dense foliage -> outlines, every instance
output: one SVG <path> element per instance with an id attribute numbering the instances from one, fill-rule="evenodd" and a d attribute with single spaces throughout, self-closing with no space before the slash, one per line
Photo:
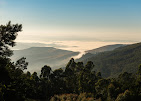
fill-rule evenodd
<path id="1" fill-rule="evenodd" d="M 94 71 L 99 71 L 101 72 L 103 77 L 107 78 L 108 77 L 116 77 L 120 74 L 126 72 L 132 73 L 136 73 L 138 69 L 138 66 L 141 62 L 141 43 L 135 43 L 137 44 L 133 44 L 125 46 L 120 47 L 112 51 L 105 52 L 99 53 L 96 55 L 92 55 L 92 56 L 87 58 L 87 60 L 84 56 L 81 60 L 82 61 L 85 63 L 89 62 L 87 61 L 92 61 L 95 65 Z"/>
<path id="2" fill-rule="evenodd" d="M 83 64 L 83 62 L 78 62 L 76 63 L 73 58 L 69 61 L 64 71 L 60 68 L 53 71 L 52 71 L 51 67 L 46 65 L 41 68 L 41 73 L 39 77 L 36 72 L 32 73 L 28 72 L 23 72 L 27 67 L 28 63 L 26 62 L 24 57 L 18 60 L 17 61 L 16 63 L 12 63 L 9 57 L 12 52 L 8 47 L 8 45 L 13 46 L 14 41 L 17 37 L 15 36 L 17 32 L 21 31 L 21 25 L 15 24 L 17 25 L 11 25 L 10 21 L 6 26 L 0 26 L 0 35 L 1 45 L 0 47 L 2 51 L 1 50 L 0 61 L 0 101 L 49 101 L 47 100 L 56 101 L 63 101 L 67 100 L 72 101 L 87 101 L 85 100 L 91 101 L 95 100 L 100 101 L 140 101 L 141 99 L 141 66 L 139 66 L 138 71 L 136 74 L 129 73 L 125 72 L 121 74 L 116 78 L 106 79 L 102 78 L 101 74 L 102 73 L 93 71 L 93 68 L 95 68 L 95 66 L 92 61 L 88 61 L 86 65 Z M 10 51 L 10 53 L 8 52 L 6 51 Z"/>

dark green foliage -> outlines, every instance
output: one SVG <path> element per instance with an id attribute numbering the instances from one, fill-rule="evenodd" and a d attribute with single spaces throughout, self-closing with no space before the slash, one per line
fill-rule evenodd
<path id="1" fill-rule="evenodd" d="M 58 96 L 60 95 L 54 95 L 56 96 L 52 97 L 50 101 L 95 101 L 95 97 L 94 99 L 93 94 L 89 93 L 81 93 L 80 95 L 76 94 L 65 94 Z M 101 100 L 96 100 L 99 101 Z"/>
<path id="2" fill-rule="evenodd" d="M 120 74 L 126 72 L 132 73 L 136 73 L 138 69 L 137 66 L 138 68 L 138 66 L 141 62 L 141 43 L 137 43 L 135 44 L 124 46 L 123 46 L 112 51 L 104 52 L 100 53 L 84 60 L 82 61 L 86 64 L 88 61 L 92 61 L 95 65 L 94 71 L 99 71 L 101 72 L 103 77 L 107 78 L 108 77 L 116 77 Z"/>
<path id="3" fill-rule="evenodd" d="M 83 62 L 75 62 L 73 58 L 69 61 L 64 71 L 60 68 L 53 71 L 52 71 L 51 67 L 46 65 L 42 67 L 40 77 L 37 76 L 39 75 L 35 72 L 32 73 L 28 72 L 25 73 L 23 70 L 27 69 L 27 67 L 28 63 L 24 60 L 26 59 L 24 58 L 19 59 L 16 63 L 12 63 L 10 59 L 8 54 L 5 54 L 5 51 L 2 51 L 1 50 L 0 63 L 0 101 L 49 101 L 51 98 L 51 101 L 67 101 L 65 100 L 72 101 L 140 101 L 141 99 L 141 64 L 139 67 L 137 73 L 131 74 L 133 73 L 124 72 L 120 74 L 117 78 L 113 78 L 107 79 L 103 78 L 101 72 L 97 72 L 93 71 L 95 68 L 95 64 L 94 66 L 93 62 L 89 61 L 84 66 Z M 7 35 L 8 33 L 7 40 L 6 38 L 2 39 L 7 41 L 2 45 L 12 45 L 9 43 L 14 42 L 14 38 L 9 36 L 12 35 L 16 35 L 13 33 L 16 33 L 21 30 L 19 25 L 12 25 L 9 23 L 4 30 L 2 25 L 2 30 L 0 30 L 0 33 L 4 33 Z M 10 26 L 14 26 L 12 30 Z M 10 51 L 7 47 L 6 50 L 7 51 Z M 122 52 L 121 50 L 121 54 L 127 54 Z M 139 49 L 140 45 L 138 45 Z M 10 31 L 7 30 L 9 29 Z"/>
<path id="4" fill-rule="evenodd" d="M 115 101 L 133 101 L 135 99 L 132 99 L 132 96 L 130 91 L 128 90 L 127 90 L 123 93 L 119 94 Z M 136 99 L 135 101 L 137 101 Z"/>
<path id="5" fill-rule="evenodd" d="M 11 25 L 11 21 L 10 23 L 9 21 L 7 25 L 0 25 L 0 57 L 11 56 L 12 55 L 12 51 L 10 50 L 8 46 L 13 46 L 11 47 L 15 46 L 15 44 L 14 40 L 16 39 L 17 33 L 18 32 L 20 32 L 22 28 L 22 25 L 17 24 L 13 25 Z"/>
<path id="6" fill-rule="evenodd" d="M 17 62 L 15 64 L 16 67 L 22 70 L 23 70 L 27 69 L 28 63 L 29 62 L 24 61 L 27 59 L 24 57 L 20 58 L 22 59 L 17 60 Z"/>
<path id="7" fill-rule="evenodd" d="M 49 66 L 45 65 L 43 68 L 42 66 L 40 78 L 43 78 L 41 77 L 45 78 L 49 78 L 50 72 L 51 72 L 51 68 Z"/>

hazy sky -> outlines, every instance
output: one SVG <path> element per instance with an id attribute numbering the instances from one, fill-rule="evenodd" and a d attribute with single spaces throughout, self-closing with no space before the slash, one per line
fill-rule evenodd
<path id="1" fill-rule="evenodd" d="M 127 40 L 132 41 L 140 41 L 141 35 L 141 0 L 0 0 L 0 24 L 5 24 L 10 20 L 14 23 L 19 23 L 23 24 L 23 31 L 19 36 L 19 40 L 34 40 L 38 41 L 51 40 L 96 40 L 119 41 Z"/>

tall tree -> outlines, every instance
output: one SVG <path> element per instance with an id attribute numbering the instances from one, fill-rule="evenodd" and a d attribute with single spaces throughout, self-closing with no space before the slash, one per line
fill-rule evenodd
<path id="1" fill-rule="evenodd" d="M 51 72 L 51 70 L 50 66 L 44 65 L 46 66 L 42 67 L 41 71 L 40 78 L 45 78 L 49 79 L 49 76 Z"/>
<path id="2" fill-rule="evenodd" d="M 8 57 L 12 55 L 13 51 L 12 53 L 12 49 L 11 51 L 9 47 L 12 46 L 12 47 L 15 46 L 15 40 L 18 32 L 22 31 L 22 25 L 20 24 L 11 24 L 10 20 L 7 25 L 0 25 L 0 82 L 2 82 L 6 83 L 7 81 L 9 82 L 10 80 L 8 79 L 10 79 L 8 71 L 6 67 L 6 65 L 10 63 L 10 59 Z"/>
<path id="3" fill-rule="evenodd" d="M 8 46 L 13 46 L 11 47 L 15 46 L 15 40 L 17 35 L 17 31 L 18 32 L 22 31 L 22 25 L 20 24 L 11 24 L 10 20 L 7 25 L 0 25 L 0 57 L 4 57 L 11 56 L 12 55 L 12 51 L 10 50 Z"/>

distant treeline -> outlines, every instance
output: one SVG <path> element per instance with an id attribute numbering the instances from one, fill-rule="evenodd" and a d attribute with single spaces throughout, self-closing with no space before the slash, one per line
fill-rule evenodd
<path id="1" fill-rule="evenodd" d="M 69 61 L 65 69 L 66 70 L 64 70 L 60 68 L 53 71 L 52 71 L 51 67 L 50 67 L 46 65 L 41 68 L 41 73 L 39 77 L 36 72 L 32 73 L 28 72 L 25 73 L 24 70 L 27 69 L 28 63 L 24 57 L 20 59 L 15 63 L 11 62 L 10 56 L 11 56 L 13 52 L 9 49 L 9 46 L 14 46 L 15 44 L 14 40 L 16 39 L 17 33 L 17 32 L 21 31 L 22 27 L 23 26 L 18 24 L 12 25 L 10 21 L 7 25 L 1 25 L 0 28 L 0 101 L 50 101 L 48 100 L 55 101 L 94 101 L 94 100 L 101 101 L 140 101 L 141 99 L 141 66 L 139 66 L 138 71 L 136 74 L 129 73 L 125 72 L 121 74 L 116 78 L 109 78 L 111 79 L 102 78 L 101 74 L 102 73 L 93 71 L 93 68 L 95 68 L 95 66 L 92 61 L 88 61 L 86 65 L 83 64 L 83 62 L 75 62 L 73 58 Z"/>

